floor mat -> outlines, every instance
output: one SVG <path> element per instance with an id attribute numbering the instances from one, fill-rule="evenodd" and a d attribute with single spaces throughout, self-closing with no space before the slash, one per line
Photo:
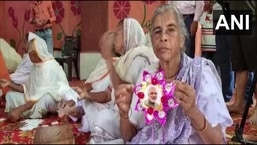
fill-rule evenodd
<path id="1" fill-rule="evenodd" d="M 35 129 L 34 129 L 30 131 L 23 131 L 19 129 L 20 125 L 20 123 L 19 122 L 15 123 L 9 123 L 8 121 L 4 120 L 6 118 L 6 114 L 2 112 L 4 112 L 4 105 L 5 104 L 1 103 L 0 110 L 0 144 L 32 144 L 33 142 L 34 137 L 35 133 Z M 71 119 L 65 118 L 58 118 L 57 114 L 53 114 L 42 120 L 44 122 L 40 125 L 49 125 L 49 126 L 53 125 L 68 124 L 68 123 L 72 124 L 76 144 L 85 144 L 88 142 L 90 133 L 83 133 L 78 131 L 79 126 L 80 128 L 80 123 L 75 123 L 70 120 Z M 245 125 L 244 132 L 244 137 L 247 139 L 253 140 L 257 141 L 257 126 L 246 123 Z M 234 121 L 234 125 L 230 127 L 228 127 L 226 131 L 227 135 L 228 143 L 231 144 L 236 144 L 236 142 L 231 141 L 232 136 L 234 136 L 235 132 L 234 133 L 236 123 L 240 123 L 242 115 L 232 115 L 232 117 Z M 71 82 L 70 83 L 71 86 L 79 86 L 81 85 L 85 82 L 76 80 Z M 249 115 L 252 114 L 252 109 L 251 107 L 249 114 Z"/>

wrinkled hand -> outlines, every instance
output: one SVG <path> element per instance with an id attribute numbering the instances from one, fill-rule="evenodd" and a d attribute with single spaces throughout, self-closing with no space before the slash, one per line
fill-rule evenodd
<path id="1" fill-rule="evenodd" d="M 66 100 L 61 100 L 58 104 L 57 106 L 58 110 L 57 108 L 58 115 L 60 118 L 68 115 L 73 115 L 76 110 L 75 102 L 72 100 L 64 101 Z"/>
<path id="2" fill-rule="evenodd" d="M 74 90 L 78 93 L 80 97 L 79 100 L 85 99 L 89 99 L 90 98 L 88 93 L 86 89 L 82 89 L 78 87 L 73 87 Z"/>
<path id="3" fill-rule="evenodd" d="M 87 83 L 82 85 L 81 86 L 82 90 L 84 90 L 84 89 L 88 91 L 86 92 L 91 92 L 89 91 L 93 90 L 92 83 Z"/>
<path id="4" fill-rule="evenodd" d="M 129 84 L 122 84 L 118 86 L 117 90 L 115 90 L 115 100 L 117 105 L 119 109 L 120 115 L 123 116 L 127 116 L 128 118 L 128 114 L 130 107 L 132 99 L 133 91 L 133 85 Z"/>
<path id="5" fill-rule="evenodd" d="M 193 115 L 191 111 L 194 111 L 196 109 L 195 98 L 195 89 L 191 86 L 186 83 L 179 81 L 175 81 L 175 90 L 174 95 L 177 102 L 183 109 L 185 114 L 190 117 L 190 115 Z"/>
<path id="6" fill-rule="evenodd" d="M 10 81 L 6 79 L 0 79 L 0 87 L 3 88 L 7 87 L 10 83 Z"/>
<path id="7" fill-rule="evenodd" d="M 191 36 L 195 36 L 198 26 L 198 22 L 197 21 L 193 21 L 190 26 L 190 34 Z"/>
<path id="8" fill-rule="evenodd" d="M 114 35 L 115 33 L 111 31 L 109 31 L 105 32 L 102 36 L 102 37 L 99 42 L 99 46 L 101 50 L 102 57 L 106 59 L 111 59 L 113 55 L 112 56 L 113 52 L 114 39 Z"/>

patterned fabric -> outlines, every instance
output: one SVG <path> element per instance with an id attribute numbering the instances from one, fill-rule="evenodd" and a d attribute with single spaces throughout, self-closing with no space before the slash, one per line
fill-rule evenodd
<path id="1" fill-rule="evenodd" d="M 195 89 L 196 93 L 196 104 L 199 109 L 204 115 L 209 123 L 213 126 L 220 124 L 225 137 L 225 131 L 226 127 L 232 125 L 232 120 L 226 108 L 225 102 L 222 97 L 221 88 L 221 82 L 217 72 L 213 63 L 205 58 L 197 57 L 193 59 L 190 58 L 184 54 L 180 65 L 180 70 L 178 76 L 175 78 L 190 85 Z M 197 133 L 192 127 L 189 118 L 183 113 L 182 108 L 178 107 L 178 108 L 168 111 L 167 122 L 163 127 L 157 122 L 154 124 L 148 125 L 144 125 L 141 116 L 144 114 L 139 114 L 143 112 L 134 111 L 130 119 L 132 123 L 136 124 L 139 131 L 136 136 L 132 139 L 131 144 L 138 144 L 142 143 L 153 144 L 180 144 L 203 143 L 201 139 Z M 152 73 L 158 70 L 159 64 L 156 64 L 146 68 L 147 71 Z M 213 111 L 215 108 L 219 108 L 219 110 Z M 204 87 L 208 85 L 208 88 Z M 132 105 L 133 103 L 136 101 L 132 101 Z"/>
<path id="2" fill-rule="evenodd" d="M 132 140 L 131 143 L 136 144 L 143 143 L 147 143 L 151 144 L 154 143 L 161 144 L 165 143 L 165 144 L 169 143 L 182 144 L 188 143 L 188 139 L 190 135 L 191 131 L 191 126 L 189 118 L 185 116 L 183 112 L 181 107 L 180 106 L 175 109 L 168 112 L 167 118 L 167 122 L 163 127 L 158 123 L 157 122 L 151 125 L 147 126 L 146 126 L 140 131 L 137 134 Z M 200 80 L 199 73 L 201 73 L 201 64 L 202 60 L 200 59 L 194 59 L 194 61 L 190 58 L 184 55 L 182 59 L 180 67 L 181 69 L 176 79 L 187 83 L 191 85 L 195 88 L 196 88 L 201 85 L 199 84 Z M 197 90 L 196 93 L 198 93 Z"/>

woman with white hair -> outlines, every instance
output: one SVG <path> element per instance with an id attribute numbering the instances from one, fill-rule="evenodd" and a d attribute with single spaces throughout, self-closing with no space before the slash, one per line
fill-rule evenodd
<path id="1" fill-rule="evenodd" d="M 213 63 L 211 61 L 201 57 L 197 57 L 193 59 L 187 56 L 184 51 L 185 49 L 185 43 L 188 35 L 180 11 L 175 7 L 171 5 L 160 5 L 155 11 L 152 18 L 150 35 L 154 52 L 159 60 L 158 62 L 144 68 L 144 71 L 154 74 L 160 70 L 160 69 L 164 71 L 164 78 L 166 83 L 175 83 L 175 88 L 174 92 L 175 100 L 178 104 L 177 108 L 172 109 L 167 112 L 167 119 L 165 124 L 162 124 L 157 121 L 151 124 L 146 124 L 144 112 L 135 110 L 137 104 L 138 98 L 133 92 L 133 85 L 127 84 L 123 84 L 119 86 L 115 93 L 117 105 L 119 107 L 120 125 L 121 137 L 125 143 L 138 144 L 212 144 L 226 144 L 226 128 L 232 125 L 233 121 L 229 113 L 223 98 L 221 87 L 221 81 Z M 137 84 L 142 84 L 142 74 L 136 79 L 138 80 Z"/>
<path id="2" fill-rule="evenodd" d="M 56 102 L 60 101 L 62 96 L 59 95 L 58 92 L 61 86 L 69 86 L 66 76 L 62 68 L 54 58 L 52 54 L 48 52 L 47 46 L 44 40 L 33 33 L 30 32 L 28 37 L 29 41 L 29 50 L 28 54 L 33 64 L 30 75 L 28 79 L 25 84 L 19 85 L 7 80 L 1 79 L 0 84 L 2 88 L 8 86 L 15 91 L 9 91 L 6 95 L 6 103 L 5 112 L 9 112 L 8 117 L 9 120 L 14 122 L 18 120 L 21 115 L 26 118 L 41 118 L 48 112 L 56 112 Z"/>

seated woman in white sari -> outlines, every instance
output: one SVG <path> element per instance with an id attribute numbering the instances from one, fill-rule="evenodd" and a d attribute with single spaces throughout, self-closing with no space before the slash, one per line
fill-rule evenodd
<path id="1" fill-rule="evenodd" d="M 29 56 L 33 64 L 30 75 L 28 79 L 25 84 L 19 85 L 7 80 L 0 80 L 1 87 L 5 87 L 8 86 L 15 91 L 9 92 L 6 95 L 6 103 L 5 112 L 9 112 L 8 116 L 8 120 L 13 122 L 18 120 L 22 116 L 26 118 L 42 118 L 45 113 L 50 112 L 56 112 L 57 107 L 56 103 L 60 101 L 62 97 L 58 93 L 61 85 L 69 85 L 65 74 L 62 68 L 54 58 L 53 55 L 48 52 L 47 46 L 45 41 L 39 37 L 34 34 L 30 32 L 29 35 Z M 33 37 L 33 39 L 30 38 Z"/>
<path id="2" fill-rule="evenodd" d="M 112 82 L 113 86 L 112 95 L 113 100 L 114 98 L 114 93 L 117 88 L 119 84 L 126 82 L 127 83 L 135 84 L 138 76 L 144 67 L 149 65 L 157 61 L 157 59 L 153 52 L 152 48 L 146 46 L 146 38 L 143 30 L 141 26 L 138 21 L 132 18 L 126 18 L 120 21 L 116 28 L 115 33 L 114 44 L 116 52 L 120 53 L 121 55 L 120 59 L 114 63 L 111 61 L 110 52 L 110 48 L 106 48 L 109 46 L 103 45 L 101 46 L 102 54 L 106 61 L 109 69 Z M 91 132 L 91 138 L 90 143 L 99 143 L 110 140 L 121 138 L 120 134 L 119 125 L 119 113 L 115 104 L 114 108 L 109 109 L 105 109 L 98 113 L 96 121 L 93 129 Z"/>
<path id="3" fill-rule="evenodd" d="M 21 62 L 17 67 L 15 71 L 16 72 L 11 73 L 10 76 L 11 81 L 15 83 L 16 84 L 24 84 L 27 80 L 29 77 L 33 64 L 30 59 L 28 53 L 29 49 L 28 51 L 28 35 L 27 33 L 26 38 L 27 38 L 25 44 L 25 54 L 24 54 Z M 31 39 L 34 38 L 35 38 L 36 34 L 33 38 L 33 35 L 35 34 L 31 34 Z"/>
<path id="4" fill-rule="evenodd" d="M 78 118 L 82 117 L 81 120 L 82 127 L 79 130 L 83 132 L 90 132 L 94 124 L 96 116 L 97 116 L 98 112 L 104 109 L 112 107 L 115 101 L 111 99 L 111 93 L 112 87 L 109 72 L 106 64 L 105 59 L 101 58 L 93 72 L 91 72 L 87 80 L 86 80 L 84 85 L 80 88 L 78 87 L 74 88 L 80 95 L 81 102 L 80 100 L 75 106 L 76 102 L 76 95 L 74 96 L 70 93 L 65 93 L 66 99 L 61 102 L 58 109 L 58 116 L 61 117 L 68 115 L 73 121 L 77 121 Z M 117 60 L 119 55 L 115 53 L 115 49 L 114 51 L 113 49 L 112 54 L 113 61 Z"/>

